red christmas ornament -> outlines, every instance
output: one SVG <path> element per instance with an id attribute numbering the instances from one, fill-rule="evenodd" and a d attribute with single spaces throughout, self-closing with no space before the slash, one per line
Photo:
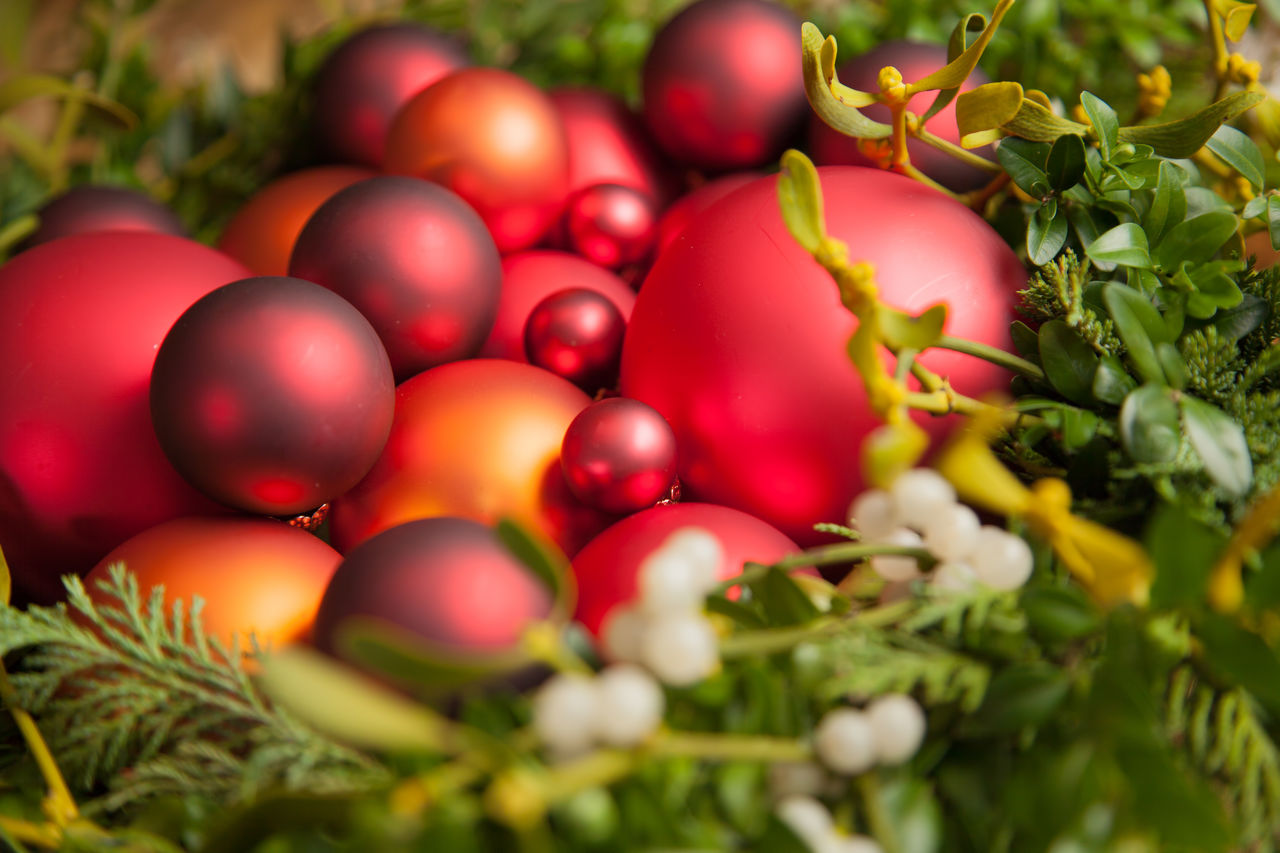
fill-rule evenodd
<path id="1" fill-rule="evenodd" d="M 569 491 L 560 468 L 559 453 L 567 425 L 591 401 L 582 391 L 545 370 L 504 360 L 476 359 L 445 364 L 414 377 L 397 387 L 395 419 L 384 452 L 366 479 L 334 503 L 331 518 L 332 543 L 343 552 L 383 530 L 412 519 L 449 515 L 490 523 L 508 515 L 545 535 L 570 555 L 611 520 L 577 501 Z"/>
<path id="2" fill-rule="evenodd" d="M 657 225 L 657 240 L 656 251 L 661 252 L 678 236 L 689 223 L 697 219 L 707 208 L 720 199 L 761 177 L 762 173 L 750 172 L 730 174 L 711 180 L 681 197 L 664 212 Z"/>
<path id="3" fill-rule="evenodd" d="M 561 461 L 568 487 L 584 503 L 614 514 L 631 513 L 651 506 L 668 495 L 676 473 L 676 440 L 670 426 L 655 409 L 636 400 L 618 397 L 600 400 L 587 407 L 570 423 L 562 446 Z"/>
<path id="4" fill-rule="evenodd" d="M 558 292 L 545 298 L 531 312 L 525 331 L 525 348 L 529 363 L 542 367 L 592 393 L 599 389 L 612 387 L 616 379 L 626 321 L 609 299 L 591 290 L 578 288 Z"/>
<path id="5" fill-rule="evenodd" d="M 628 285 L 615 275 L 577 256 L 559 251 L 535 250 L 508 255 L 502 262 L 503 277 L 502 290 L 494 326 L 480 352 L 481 356 L 526 362 L 524 336 L 529 316 L 535 306 L 549 295 L 571 288 L 583 288 L 595 291 L 609 299 L 626 320 L 630 315 L 635 302 L 635 293 Z"/>
<path id="6" fill-rule="evenodd" d="M 120 187 L 81 185 L 67 191 L 51 200 L 38 210 L 39 227 L 22 242 L 20 251 L 65 236 L 105 231 L 144 231 L 184 237 L 188 235 L 183 224 L 173 211 L 141 192 Z"/>
<path id="7" fill-rule="evenodd" d="M 340 554 L 316 536 L 276 520 L 226 516 L 222 517 L 193 517 L 170 520 L 136 535 L 113 550 L 89 573 L 85 583 L 91 597 L 103 602 L 106 598 L 96 583 L 108 577 L 111 564 L 122 563 L 136 577 L 144 597 L 153 586 L 164 585 L 166 608 L 178 599 L 190 604 L 197 595 L 205 601 L 202 618 L 205 631 L 227 642 L 238 635 L 242 649 L 249 649 L 248 635 L 252 633 L 261 644 L 279 646 L 307 638 L 326 586 L 342 558 Z"/>
<path id="8" fill-rule="evenodd" d="M 643 560 L 677 530 L 692 526 L 706 530 L 718 538 L 724 550 L 724 557 L 716 577 L 722 580 L 739 575 L 746 561 L 770 564 L 801 550 L 791 539 L 768 524 L 743 512 L 723 506 L 699 503 L 681 503 L 654 507 L 624 518 L 606 529 L 578 553 L 571 563 L 578 593 L 575 616 L 593 635 L 598 636 L 609 613 L 617 606 L 631 603 L 637 597 L 637 573 Z"/>
<path id="9" fill-rule="evenodd" d="M 908 82 L 922 78 L 947 64 L 947 50 L 945 46 L 917 42 L 893 41 L 883 43 L 843 64 L 838 71 L 839 80 L 846 85 L 865 91 L 879 91 L 877 80 L 880 69 L 886 66 L 895 66 Z M 982 186 L 992 178 L 990 173 L 966 164 L 920 140 L 908 139 L 908 150 L 912 164 L 931 177 L 955 191 L 962 192 Z M 859 152 L 857 141 L 830 128 L 814 114 L 810 116 L 810 143 L 814 161 L 819 165 L 860 165 L 878 167 L 876 162 Z M 959 134 L 955 113 L 956 106 L 953 100 L 925 125 L 930 132 L 959 146 Z M 931 105 L 938 92 L 928 91 L 914 95 L 907 109 L 922 116 Z M 891 122 L 889 109 L 878 103 L 860 109 L 867 117 L 883 123 Z M 991 81 L 980 69 L 975 69 L 959 90 L 963 92 Z M 994 154 L 989 145 L 973 152 L 994 160 Z"/>
<path id="10" fill-rule="evenodd" d="M 568 144 L 563 126 L 550 99 L 535 86 L 510 72 L 489 68 L 458 70 L 416 95 L 396 116 L 387 139 L 386 171 L 429 179 L 456 192 L 482 216 L 502 253 L 533 246 L 558 218 L 567 197 L 569 174 Z"/>
<path id="11" fill-rule="evenodd" d="M 482 220 L 463 200 L 445 188 L 414 178 L 386 176 L 367 180 L 340 192 L 320 207 L 301 232 L 290 263 L 290 275 L 326 286 L 352 303 L 370 320 L 385 345 L 397 379 L 402 381 L 430 367 L 476 355 L 492 327 L 501 289 L 501 258 Z"/>
<path id="12" fill-rule="evenodd" d="M 723 170 L 759 167 L 778 157 L 808 109 L 803 87 L 799 19 L 785 6 L 765 0 L 697 0 L 667 22 L 654 39 L 643 69 L 644 118 L 658 145 L 677 162 L 698 168 Z"/>
<path id="13" fill-rule="evenodd" d="M 351 37 L 329 55 L 317 75 L 315 89 L 314 121 L 323 145 L 337 159 L 379 167 L 383 162 L 388 130 L 395 115 L 413 96 L 453 71 L 470 64 L 466 51 L 458 44 L 441 34 L 417 24 L 398 23 L 368 28 Z"/>
<path id="14" fill-rule="evenodd" d="M 565 214 L 565 227 L 569 245 L 576 253 L 601 266 L 614 269 L 642 262 L 648 258 L 656 244 L 658 211 L 654 200 L 638 190 L 617 184 L 598 184 L 582 190 L 570 198 Z"/>
<path id="15" fill-rule="evenodd" d="M 303 280 L 281 277 L 257 277 L 231 283 L 198 300 L 177 320 L 159 348 L 151 381 L 151 411 L 157 437 L 170 461 L 191 483 L 215 500 L 247 511 L 271 515 L 291 515 L 310 510 L 344 493 L 366 474 L 384 448 L 394 409 L 394 384 L 388 359 L 375 331 L 351 304 L 324 288 Z"/>
<path id="16" fill-rule="evenodd" d="M 0 267 L 0 365 L 0 487 L 0 541 L 20 595 L 43 603 L 60 597 L 62 573 L 86 573 L 109 550 L 140 531 L 179 515 L 217 512 L 217 508 L 182 479 L 165 458 L 152 430 L 146 394 L 157 347 L 178 316 L 193 302 L 215 288 L 248 274 L 241 265 L 219 252 L 186 239 L 152 233 L 96 233 L 68 237 L 33 248 Z"/>
<path id="17" fill-rule="evenodd" d="M 879 422 L 867 407 L 865 391 L 845 353 L 856 320 L 842 307 L 832 279 L 790 236 L 780 216 L 775 179 L 767 177 L 716 203 L 658 258 L 639 295 L 625 341 L 621 371 L 621 393 L 652 405 L 668 420 L 677 435 L 681 486 L 693 498 L 735 506 L 771 523 L 804 545 L 822 540 L 811 531 L 814 522 L 843 520 L 850 501 L 861 490 L 860 442 Z M 916 313 L 938 302 L 948 304 L 947 334 L 1006 347 L 1016 290 L 1025 285 L 1026 271 L 997 234 L 972 211 L 942 194 L 896 174 L 855 167 L 819 168 L 830 234 L 849 243 L 850 258 L 872 262 L 881 298 L 891 305 Z M 1001 387 L 1009 378 L 1003 370 L 978 359 L 949 351 L 929 350 L 920 361 L 947 378 L 961 394 L 978 395 Z M 948 421 L 920 416 L 925 427 L 939 432 Z"/>
<path id="18" fill-rule="evenodd" d="M 227 225 L 218 243 L 220 249 L 243 263 L 256 275 L 287 276 L 290 256 L 303 227 L 318 207 L 337 192 L 359 181 L 375 177 L 376 173 L 364 168 L 345 166 L 321 166 L 287 174 L 266 185 L 245 203 Z"/>

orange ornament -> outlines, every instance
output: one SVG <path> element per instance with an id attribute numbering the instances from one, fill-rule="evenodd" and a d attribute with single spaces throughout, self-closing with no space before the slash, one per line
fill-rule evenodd
<path id="1" fill-rule="evenodd" d="M 384 453 L 364 480 L 332 505 L 332 542 L 342 553 L 381 531 L 409 520 L 451 515 L 489 523 L 508 515 L 551 538 L 570 556 L 614 518 L 584 506 L 570 493 L 561 468 L 560 447 L 569 423 L 590 401 L 587 395 L 568 382 L 538 367 L 499 359 L 476 359 L 449 363 L 421 373 L 398 386 L 394 422 Z"/>
<path id="2" fill-rule="evenodd" d="M 245 203 L 226 226 L 219 241 L 219 248 L 251 269 L 257 275 L 288 276 L 289 260 L 298 237 L 307 221 L 322 204 L 339 191 L 359 181 L 376 176 L 376 172 L 363 168 L 348 166 L 324 166 L 303 170 L 282 176 L 264 187 Z"/>
<path id="3" fill-rule="evenodd" d="M 1268 230 L 1264 229 L 1251 234 L 1245 238 L 1243 258 L 1247 259 L 1251 256 L 1255 256 L 1255 267 L 1260 270 L 1274 266 L 1280 258 L 1280 253 L 1272 247 Z"/>
<path id="4" fill-rule="evenodd" d="M 262 645 L 279 646 L 307 638 L 328 582 L 342 559 L 338 552 L 314 535 L 274 519 L 229 517 L 183 517 L 159 524 L 127 540 L 102 559 L 87 576 L 84 584 L 94 600 L 107 601 L 96 581 L 109 577 L 109 565 L 122 562 L 137 579 L 144 601 L 153 586 L 164 585 L 166 608 L 179 598 L 189 605 L 195 595 L 205 600 L 202 618 L 205 632 L 226 642 L 238 634 L 242 648 L 247 650 L 250 631 Z"/>

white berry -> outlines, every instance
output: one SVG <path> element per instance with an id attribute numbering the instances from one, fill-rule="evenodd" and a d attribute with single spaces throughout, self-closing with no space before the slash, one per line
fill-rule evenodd
<path id="1" fill-rule="evenodd" d="M 603 670 L 596 678 L 596 687 L 598 696 L 596 732 L 601 741 L 612 746 L 633 747 L 647 739 L 658 727 L 662 720 L 665 699 L 661 688 L 649 673 L 632 664 L 615 664 Z"/>
<path id="2" fill-rule="evenodd" d="M 972 590 L 976 582 L 974 571 L 967 563 L 959 562 L 944 562 L 935 567 L 930 577 L 930 583 L 933 588 L 950 592 L 962 593 Z"/>
<path id="3" fill-rule="evenodd" d="M 826 807 L 812 796 L 792 795 L 782 799 L 776 806 L 775 813 L 792 831 L 812 849 L 819 849 L 834 832 L 832 817 Z"/>
<path id="4" fill-rule="evenodd" d="M 557 674 L 546 682 L 533 696 L 533 728 L 542 742 L 553 752 L 562 756 L 570 756 L 587 751 L 593 745 L 596 721 L 599 713 L 599 699 L 593 678 L 576 674 Z"/>
<path id="5" fill-rule="evenodd" d="M 949 482 L 934 470 L 925 468 L 916 468 L 904 472 L 895 479 L 890 488 L 890 493 L 899 522 L 920 530 L 944 508 L 956 503 L 956 492 Z"/>
<path id="6" fill-rule="evenodd" d="M 774 763 L 769 767 L 767 779 L 770 796 L 776 801 L 792 795 L 817 795 L 823 791 L 828 781 L 827 772 L 819 765 L 811 760 L 802 762 L 786 762 Z"/>
<path id="7" fill-rule="evenodd" d="M 718 639 L 710 622 L 699 614 L 677 613 L 652 620 L 646 627 L 642 645 L 642 661 L 662 682 L 675 686 L 690 685 L 714 673 L 719 661 Z"/>
<path id="8" fill-rule="evenodd" d="M 1029 545 L 1022 538 L 996 527 L 988 525 L 979 529 L 977 545 L 970 562 L 978 581 L 996 590 L 1011 590 L 1021 587 L 1031 575 L 1033 564 L 1033 556 Z"/>
<path id="9" fill-rule="evenodd" d="M 891 694 L 876 699 L 865 709 L 866 716 L 875 734 L 876 753 L 879 763 L 887 765 L 902 764 L 914 756 L 923 741 L 926 730 L 926 719 L 922 708 L 912 697 L 902 694 Z"/>
<path id="10" fill-rule="evenodd" d="M 709 531 L 696 527 L 686 527 L 673 532 L 662 545 L 663 550 L 669 550 L 682 555 L 696 571 L 696 577 L 706 594 L 719 580 L 719 570 L 725 558 L 724 549 L 719 539 Z"/>
<path id="11" fill-rule="evenodd" d="M 823 844 L 817 848 L 820 853 L 883 853 L 883 848 L 873 839 L 864 835 L 843 836 L 832 833 Z"/>
<path id="12" fill-rule="evenodd" d="M 870 558 L 871 569 L 887 581 L 909 581 L 921 575 L 916 557 L 895 555 L 876 555 Z M 918 533 L 901 526 L 874 544 L 889 545 L 916 548 L 923 548 L 923 541 Z"/>
<path id="13" fill-rule="evenodd" d="M 828 767 L 841 774 L 854 775 L 864 772 L 872 767 L 876 757 L 875 732 L 865 714 L 852 708 L 839 708 L 826 713 L 815 731 L 815 753 Z"/>
<path id="14" fill-rule="evenodd" d="M 978 516 L 972 509 L 961 504 L 952 504 L 941 509 L 923 527 L 923 541 L 926 548 L 941 561 L 962 561 L 969 557 L 977 546 L 980 523 Z"/>
<path id="15" fill-rule="evenodd" d="M 646 622 L 642 613 L 634 605 L 619 605 L 610 610 L 604 621 L 601 634 L 603 650 L 607 660 L 618 662 L 640 662 L 642 645 Z"/>
<path id="16" fill-rule="evenodd" d="M 855 499 L 850 508 L 849 523 L 861 533 L 865 541 L 874 542 L 890 534 L 900 523 L 895 514 L 893 502 L 888 492 L 880 489 L 871 489 L 864 492 Z"/>
<path id="17" fill-rule="evenodd" d="M 662 548 L 651 553 L 641 562 L 637 578 L 640 596 L 640 608 L 647 615 L 656 617 L 669 613 L 701 612 L 707 590 L 697 568 L 680 552 Z"/>

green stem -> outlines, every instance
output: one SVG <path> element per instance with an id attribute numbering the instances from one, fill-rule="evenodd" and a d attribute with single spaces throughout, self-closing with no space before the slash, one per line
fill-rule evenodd
<path id="1" fill-rule="evenodd" d="M 45 800 L 45 809 L 48 816 L 58 827 L 64 826 L 79 816 L 78 808 L 48 746 L 30 713 L 19 706 L 19 699 L 1 659 L 0 662 L 0 702 L 9 709 L 45 781 L 48 791 Z"/>
<path id="2" fill-rule="evenodd" d="M 786 651 L 801 643 L 819 638 L 840 627 L 842 621 L 831 618 L 822 618 L 796 627 L 754 630 L 733 634 L 721 640 L 720 651 L 722 659 L 728 659 L 760 655 L 766 655 Z"/>
<path id="3" fill-rule="evenodd" d="M 14 220 L 0 229 L 0 257 L 4 256 L 11 248 L 37 230 L 39 226 L 39 219 L 36 214 L 31 213 Z"/>
<path id="4" fill-rule="evenodd" d="M 679 757 L 724 761 L 799 762 L 813 760 L 812 748 L 804 740 L 756 735 L 715 734 L 711 733 L 667 731 L 662 733 L 644 747 L 644 752 L 652 756 Z"/>
<path id="5" fill-rule="evenodd" d="M 891 818 L 884 807 L 877 773 L 873 771 L 858 776 L 856 785 L 866 813 L 870 831 L 886 853 L 900 853 L 901 845 Z"/>
<path id="6" fill-rule="evenodd" d="M 1042 421 L 1039 417 L 1004 409 L 957 393 L 940 390 L 931 393 L 913 392 L 906 394 L 905 401 L 906 406 L 938 415 L 947 415 L 955 413 L 973 416 L 994 411 L 999 414 L 1002 423 L 1006 426 L 1018 424 L 1033 424 Z"/>
<path id="7" fill-rule="evenodd" d="M 1003 169 L 1000 165 L 944 139 L 933 134 L 923 127 L 919 127 L 915 135 L 922 141 L 944 152 L 958 160 L 972 166 L 994 174 L 1002 173 Z"/>
<path id="8" fill-rule="evenodd" d="M 999 348 L 971 340 L 943 334 L 933 346 L 974 356 L 1010 370 L 1032 380 L 1045 381 L 1044 372 L 1040 367 L 1029 361 Z"/>
<path id="9" fill-rule="evenodd" d="M 810 566 L 830 565 L 863 560 L 876 555 L 909 556 L 919 559 L 930 559 L 931 555 L 923 548 L 882 544 L 870 544 L 858 542 L 845 542 L 816 548 L 786 557 L 774 564 L 775 567 L 785 569 Z"/>
<path id="10" fill-rule="evenodd" d="M 74 81 L 76 89 L 66 97 L 56 126 L 48 146 L 52 168 L 50 176 L 50 188 L 55 192 L 65 189 L 69 180 L 70 167 L 67 161 L 72 140 L 83 116 L 86 103 L 85 94 L 88 87 L 82 77 L 78 76 Z"/>

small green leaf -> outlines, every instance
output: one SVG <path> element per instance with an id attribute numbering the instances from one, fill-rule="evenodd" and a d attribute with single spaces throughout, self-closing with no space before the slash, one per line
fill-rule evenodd
<path id="1" fill-rule="evenodd" d="M 1081 94 L 1080 103 L 1090 120 L 1093 130 L 1093 134 L 1098 140 L 1103 158 L 1110 159 L 1113 149 L 1117 143 L 1119 124 L 1115 111 L 1105 102 L 1090 92 L 1085 91 Z"/>
<path id="2" fill-rule="evenodd" d="M 1108 312 L 1113 320 L 1117 333 L 1126 346 L 1127 353 L 1141 377 L 1148 382 L 1164 382 L 1164 374 L 1155 351 L 1155 344 L 1162 341 L 1169 341 L 1167 328 L 1154 306 L 1136 290 L 1120 283 L 1108 283 L 1103 290 L 1103 298 Z"/>
<path id="3" fill-rule="evenodd" d="M 1155 262 L 1166 271 L 1174 271 L 1183 261 L 1197 264 L 1210 260 L 1235 232 L 1240 223 L 1234 213 L 1223 211 L 1215 211 L 1201 214 L 1174 225 L 1161 240 L 1154 253 Z"/>
<path id="4" fill-rule="evenodd" d="M 1224 412 L 1210 404 L 1190 395 L 1184 395 L 1180 401 L 1184 419 L 1185 432 L 1192 446 L 1205 464 L 1206 471 L 1214 482 L 1230 494 L 1239 497 L 1248 493 L 1253 474 L 1251 457 L 1242 426 Z"/>
<path id="5" fill-rule="evenodd" d="M 1033 330 L 1025 323 L 1021 321 L 1014 321 L 1009 328 L 1012 341 L 1019 354 L 1023 357 L 1039 363 L 1039 340 L 1037 332 Z"/>
<path id="6" fill-rule="evenodd" d="M 1115 406 L 1121 405 L 1128 394 L 1137 386 L 1137 382 L 1129 374 L 1118 357 L 1109 354 L 1101 357 L 1093 379 L 1092 392 L 1097 399 Z"/>
<path id="7" fill-rule="evenodd" d="M 892 308 L 882 307 L 877 315 L 884 342 L 895 349 L 908 349 L 922 351 L 937 344 L 942 335 L 946 321 L 947 309 L 945 304 L 940 303 L 929 308 L 917 317 Z"/>
<path id="8" fill-rule="evenodd" d="M 1221 673 L 1250 692 L 1274 715 L 1280 712 L 1280 662 L 1275 651 L 1260 637 L 1222 616 L 1211 614 L 1205 617 L 1197 633 L 1204 644 L 1203 662 L 1212 669 Z"/>
<path id="9" fill-rule="evenodd" d="M 336 632 L 335 645 L 342 656 L 375 673 L 381 673 L 400 683 L 426 693 L 444 691 L 481 682 L 501 673 L 514 671 L 532 662 L 523 649 L 518 647 L 494 652 L 476 652 L 429 641 L 388 622 L 362 616 L 346 619 Z"/>
<path id="10" fill-rule="evenodd" d="M 1140 463 L 1153 463 L 1168 462 L 1176 456 L 1180 443 L 1180 419 L 1177 405 L 1170 396 L 1169 390 L 1162 386 L 1149 384 L 1140 387 L 1129 394 L 1121 408 L 1119 423 L 1122 442 L 1130 457 Z"/>
<path id="11" fill-rule="evenodd" d="M 1206 144 L 1207 148 L 1247 179 L 1255 189 L 1260 189 L 1263 185 L 1265 177 L 1265 166 L 1262 152 L 1249 136 L 1237 129 L 1228 125 L 1220 126 Z"/>
<path id="12" fill-rule="evenodd" d="M 1118 138 L 1132 143 L 1151 145 L 1157 155 L 1174 159 L 1189 158 L 1202 148 L 1220 126 L 1265 100 L 1265 95 L 1259 92 L 1241 91 L 1227 96 L 1190 116 L 1167 123 L 1135 126 L 1120 128 Z"/>
<path id="13" fill-rule="evenodd" d="M 822 614 L 808 596 L 786 571 L 773 567 L 760 578 L 750 584 L 754 600 L 759 602 L 764 611 L 769 624 L 774 627 L 801 624 L 812 620 Z"/>
<path id="14" fill-rule="evenodd" d="M 1280 250 L 1280 195 L 1268 195 L 1266 214 L 1271 245 L 1273 249 Z"/>
<path id="15" fill-rule="evenodd" d="M 714 595 L 707 598 L 705 604 L 707 611 L 721 615 L 726 616 L 745 628 L 754 629 L 766 627 L 765 621 L 754 607 L 740 601 L 732 600 L 720 595 Z"/>
<path id="16" fill-rule="evenodd" d="M 1021 595 L 1021 604 L 1027 615 L 1029 625 L 1036 634 L 1052 642 L 1066 642 L 1078 639 L 1093 633 L 1100 629 L 1101 619 L 1098 610 L 1078 586 L 1073 585 L 1065 587 L 1030 587 Z"/>
<path id="17" fill-rule="evenodd" d="M 996 151 L 998 160 L 1017 186 L 1029 195 L 1039 198 L 1047 194 L 1050 189 L 1049 180 L 1043 168 L 1050 150 L 1047 144 L 1027 141 L 1011 137 L 1002 142 Z"/>
<path id="18" fill-rule="evenodd" d="M 1253 294 L 1243 294 L 1241 302 L 1232 308 L 1220 310 L 1214 316 L 1213 324 L 1217 329 L 1219 336 L 1225 340 L 1234 342 L 1255 330 L 1266 320 L 1270 313 L 1268 302 Z"/>
<path id="19" fill-rule="evenodd" d="M 1039 208 L 1028 223 L 1026 240 L 1029 260 L 1036 266 L 1041 266 L 1053 260 L 1065 245 L 1068 233 L 1068 220 L 1064 209 L 1055 204 L 1051 204 L 1054 200 L 1050 199 Z M 1001 144 L 1000 151 L 1006 146 Z"/>
<path id="20" fill-rule="evenodd" d="M 1047 160 L 1046 169 L 1050 186 L 1058 192 L 1064 192 L 1082 180 L 1085 172 L 1085 146 L 1083 137 L 1073 134 L 1066 134 L 1054 141 Z"/>
<path id="21" fill-rule="evenodd" d="M 806 251 L 812 253 L 818 250 L 826 234 L 821 185 L 815 167 L 806 155 L 792 148 L 782 154 L 780 172 L 777 184 L 778 197 L 784 222 L 792 236 Z"/>
<path id="22" fill-rule="evenodd" d="M 1245 220 L 1249 220 L 1263 216 L 1266 211 L 1268 200 L 1268 196 L 1264 195 L 1258 195 L 1249 200 L 1245 205 L 1240 214 L 1241 218 Z"/>
<path id="23" fill-rule="evenodd" d="M 1098 365 L 1098 356 L 1082 336 L 1062 320 L 1054 319 L 1044 323 L 1039 330 L 1039 346 L 1040 362 L 1051 385 L 1068 400 L 1083 405 L 1093 404 L 1092 389 L 1093 378 Z"/>
<path id="24" fill-rule="evenodd" d="M 1138 224 L 1129 222 L 1118 225 L 1099 236 L 1087 249 L 1086 253 L 1093 261 L 1143 268 L 1151 268 L 1152 262 L 1149 253 L 1147 235 Z"/>
<path id="25" fill-rule="evenodd" d="M 133 129 L 138 123 L 138 117 L 128 108 L 116 101 L 104 97 L 89 89 L 82 88 L 62 78 L 43 74 L 24 74 L 8 78 L 0 83 L 0 115 L 28 100 L 40 97 L 56 97 L 64 99 L 79 99 L 112 117 L 126 129 Z"/>
<path id="26" fill-rule="evenodd" d="M 974 714 L 960 723 L 959 734 L 963 737 L 985 737 L 1012 734 L 1045 722 L 1058 708 L 1070 693 L 1071 679 L 1067 673 L 1045 662 L 1014 663 L 999 671 L 992 680 L 982 704 Z"/>
<path id="27" fill-rule="evenodd" d="M 898 850 L 914 853 L 934 853 L 942 849 L 943 829 L 942 812 L 929 782 L 906 773 L 899 773 L 891 775 L 886 774 L 877 792 L 880 802 L 879 809 L 885 814 L 888 824 L 892 826 Z"/>
<path id="28" fill-rule="evenodd" d="M 1157 184 L 1151 204 L 1143 221 L 1144 230 L 1158 245 L 1168 230 L 1185 219 L 1187 206 L 1186 196 L 1180 177 L 1181 171 L 1167 160 L 1160 160 Z"/>
<path id="29" fill-rule="evenodd" d="M 1225 541 L 1225 537 L 1193 518 L 1185 508 L 1172 504 L 1160 502 L 1144 533 L 1144 542 L 1156 568 L 1155 578 L 1151 591 L 1152 607 L 1168 608 L 1183 605 L 1198 605 L 1205 600 L 1211 569 Z"/>
<path id="30" fill-rule="evenodd" d="M 518 522 L 510 518 L 502 518 L 495 524 L 495 533 L 502 544 L 548 588 L 557 604 L 557 610 L 563 615 L 572 614 L 576 596 L 567 558 L 553 543 L 538 538 Z"/>
<path id="31" fill-rule="evenodd" d="M 1177 390 L 1184 389 L 1189 379 L 1189 372 L 1185 361 L 1175 345 L 1164 341 L 1155 344 L 1156 354 L 1168 385 Z"/>

